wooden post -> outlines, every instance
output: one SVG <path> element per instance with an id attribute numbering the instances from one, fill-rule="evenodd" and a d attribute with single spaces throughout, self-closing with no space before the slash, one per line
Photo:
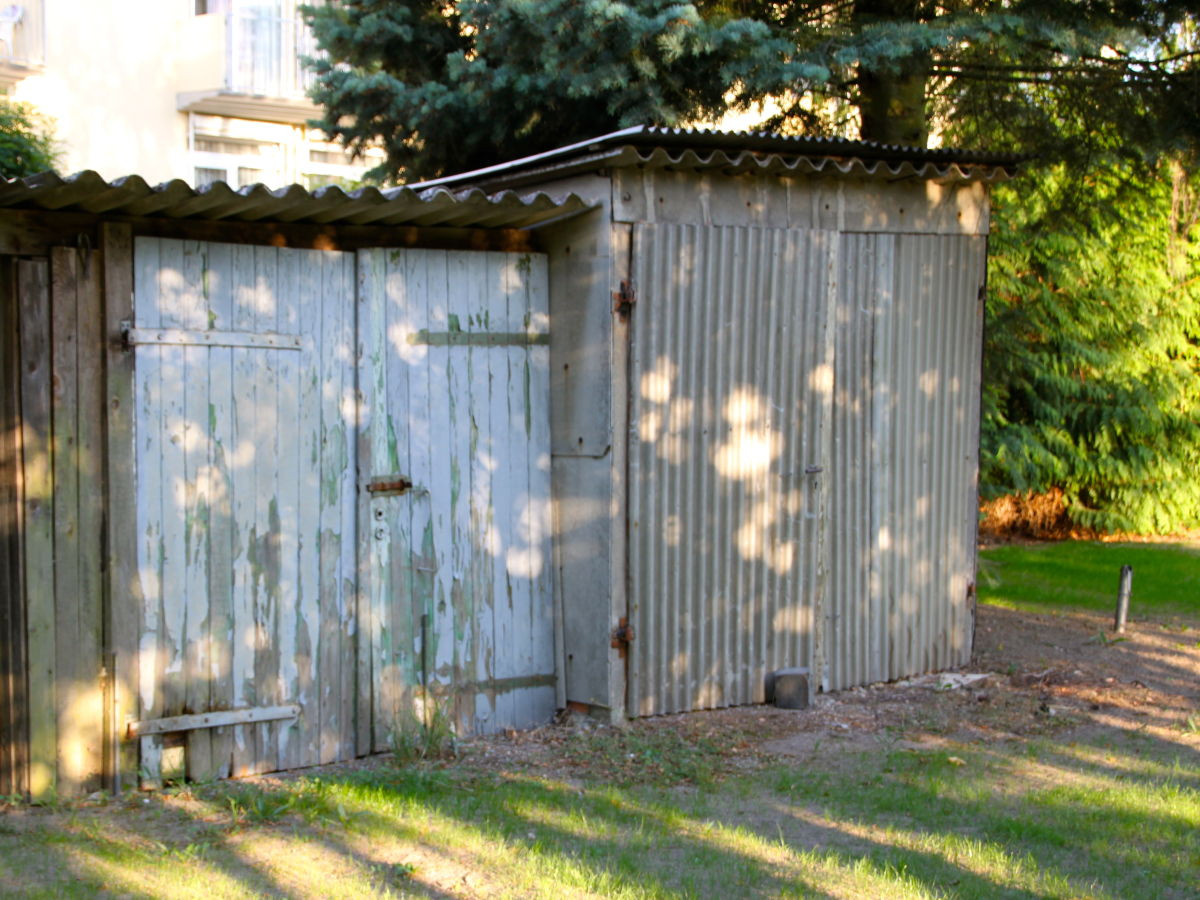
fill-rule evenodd
<path id="1" fill-rule="evenodd" d="M 1119 634 L 1124 634 L 1132 588 L 1133 567 L 1125 564 L 1121 569 L 1118 597 L 1114 625 L 1114 631 Z"/>
<path id="2" fill-rule="evenodd" d="M 106 411 L 107 569 L 105 598 L 107 651 L 110 655 L 110 693 L 108 711 L 106 770 L 110 787 L 115 791 L 134 785 L 138 767 L 138 748 L 136 742 L 121 742 L 125 722 L 140 717 L 136 693 L 141 597 L 137 568 L 134 420 L 134 354 L 123 347 L 122 329 L 133 320 L 133 265 L 131 229 L 127 224 L 102 223 L 100 238 L 103 271 Z"/>

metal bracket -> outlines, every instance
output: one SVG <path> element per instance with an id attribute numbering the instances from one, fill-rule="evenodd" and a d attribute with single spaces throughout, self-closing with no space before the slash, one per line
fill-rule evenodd
<path id="1" fill-rule="evenodd" d="M 637 301 L 636 293 L 632 285 L 629 281 L 621 280 L 619 291 L 613 294 L 614 306 L 614 310 L 621 319 L 627 318 Z"/>
<path id="2" fill-rule="evenodd" d="M 611 647 L 618 650 L 621 658 L 625 658 L 630 644 L 635 638 L 634 628 L 628 621 L 627 617 L 621 617 L 616 628 L 613 629 L 611 636 Z"/>
<path id="3" fill-rule="evenodd" d="M 388 476 L 372 479 L 366 486 L 367 492 L 376 495 L 399 495 L 405 493 L 413 488 L 413 482 L 406 476 Z"/>

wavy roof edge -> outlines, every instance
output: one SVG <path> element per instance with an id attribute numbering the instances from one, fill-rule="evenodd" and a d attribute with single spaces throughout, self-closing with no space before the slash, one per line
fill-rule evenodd
<path id="1" fill-rule="evenodd" d="M 369 186 L 348 192 L 334 185 L 311 190 L 295 184 L 273 190 L 259 183 L 236 189 L 221 181 L 197 189 L 178 179 L 152 186 L 137 174 L 108 181 L 91 170 L 65 176 L 50 172 L 0 182 L 0 208 L 136 217 L 283 224 L 457 227 L 462 228 L 532 228 L 588 210 L 595 205 L 573 193 L 555 196 L 542 191 L 524 193 L 508 190 L 490 194 L 476 188 L 451 189 L 444 187 L 381 189 Z"/>
<path id="2" fill-rule="evenodd" d="M 685 169 L 720 169 L 731 173 L 820 174 L 865 177 L 909 177 L 944 180 L 992 182 L 1012 178 L 1025 156 L 948 148 L 931 149 L 828 137 L 792 136 L 763 132 L 725 132 L 707 129 L 635 126 L 513 161 L 410 185 L 415 190 L 474 184 L 489 189 L 501 186 L 514 187 L 548 177 L 565 175 L 611 166 L 638 166 Z"/>

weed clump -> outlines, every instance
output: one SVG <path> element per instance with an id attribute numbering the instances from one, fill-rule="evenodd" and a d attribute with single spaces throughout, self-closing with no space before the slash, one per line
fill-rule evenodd
<path id="1" fill-rule="evenodd" d="M 414 709 L 405 709 L 397 720 L 393 738 L 393 755 L 396 763 L 402 766 L 420 761 L 453 758 L 458 757 L 458 743 L 452 717 L 443 704 L 427 700 L 421 703 L 421 713 Z"/>

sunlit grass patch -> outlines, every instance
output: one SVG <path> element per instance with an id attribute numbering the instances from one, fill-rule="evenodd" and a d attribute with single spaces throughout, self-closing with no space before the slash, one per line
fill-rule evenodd
<path id="1" fill-rule="evenodd" d="M 275 780 L 207 785 L 91 808 L 27 813 L 0 838 L 1 893 L 52 896 L 132 895 L 142 897 L 606 897 L 629 898 L 708 897 L 986 898 L 999 897 L 1190 897 L 1200 870 L 1200 802 L 1194 754 L 1182 755 L 1166 741 L 1110 735 L 1076 743 L 1044 739 L 909 750 L 887 747 L 803 760 L 775 760 L 767 767 L 698 781 L 694 761 L 684 766 L 685 779 L 655 783 L 564 778 L 448 764 L 370 765 Z M 636 753 L 641 744 L 616 744 L 607 733 L 596 754 Z M 626 756 L 613 762 L 614 771 L 624 771 Z"/>
<path id="2" fill-rule="evenodd" d="M 1097 612 L 1112 612 L 1116 599 L 1120 570 L 1123 565 L 1134 566 L 1132 613 L 1139 616 L 1200 615 L 1200 550 L 1171 543 L 1107 543 L 1084 541 L 1066 541 L 1052 543 L 990 547 L 981 551 L 978 585 L 979 601 L 1012 609 L 1047 612 L 1073 608 Z"/>

